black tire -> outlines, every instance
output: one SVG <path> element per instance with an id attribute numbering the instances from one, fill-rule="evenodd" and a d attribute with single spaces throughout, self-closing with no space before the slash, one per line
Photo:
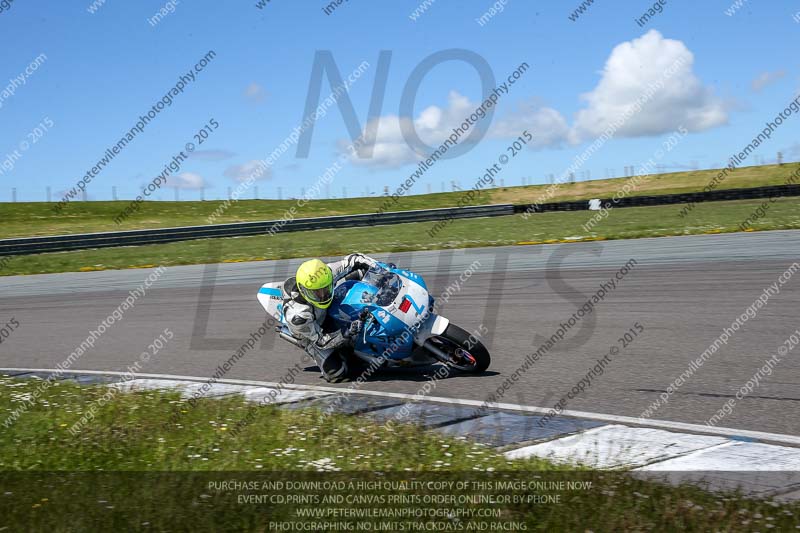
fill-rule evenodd
<path id="1" fill-rule="evenodd" d="M 338 352 L 346 364 L 347 369 L 346 376 L 348 381 L 353 381 L 363 374 L 367 367 L 366 363 L 354 354 L 352 347 L 349 347 L 342 349 Z"/>
<path id="2" fill-rule="evenodd" d="M 470 354 L 475 360 L 475 365 L 468 369 L 462 368 L 448 361 L 441 361 L 445 364 L 463 371 L 473 373 L 480 373 L 486 370 L 489 366 L 491 362 L 491 357 L 488 351 L 482 343 L 460 327 L 450 323 L 442 334 L 433 338 L 436 342 L 437 337 L 445 340 L 459 347 Z"/>

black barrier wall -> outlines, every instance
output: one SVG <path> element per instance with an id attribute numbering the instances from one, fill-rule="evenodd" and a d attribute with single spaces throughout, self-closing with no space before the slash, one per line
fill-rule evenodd
<path id="1" fill-rule="evenodd" d="M 589 210 L 588 199 L 579 201 L 514 205 L 508 204 L 364 214 L 238 223 L 185 227 L 23 238 L 0 240 L 0 256 L 17 255 L 108 247 L 167 243 L 187 240 L 256 235 L 272 233 L 368 226 L 482 217 L 502 216 L 524 213 Z M 600 199 L 601 205 L 609 204 L 618 208 L 705 202 L 800 196 L 800 185 L 784 185 L 739 189 L 732 189 L 652 196 L 639 196 L 616 199 Z"/>

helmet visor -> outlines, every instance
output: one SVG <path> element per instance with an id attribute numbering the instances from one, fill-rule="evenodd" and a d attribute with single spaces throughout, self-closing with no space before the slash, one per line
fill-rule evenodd
<path id="1" fill-rule="evenodd" d="M 332 289 L 332 284 L 318 289 L 310 289 L 301 285 L 299 288 L 302 295 L 309 302 L 318 306 L 327 306 L 332 300 L 333 296 Z"/>

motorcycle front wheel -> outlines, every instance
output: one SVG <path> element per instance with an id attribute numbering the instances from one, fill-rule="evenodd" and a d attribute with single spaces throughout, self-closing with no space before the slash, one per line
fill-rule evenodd
<path id="1" fill-rule="evenodd" d="M 442 334 L 432 336 L 426 341 L 425 346 L 428 352 L 435 358 L 446 365 L 461 371 L 472 373 L 479 373 L 484 371 L 489 367 L 491 360 L 489 352 L 480 341 L 461 328 L 450 323 Z"/>

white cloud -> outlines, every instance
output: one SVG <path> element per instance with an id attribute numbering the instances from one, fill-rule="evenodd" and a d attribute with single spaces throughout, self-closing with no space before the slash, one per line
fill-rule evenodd
<path id="1" fill-rule="evenodd" d="M 242 164 L 229 166 L 224 172 L 225 176 L 239 182 L 243 182 L 249 179 L 251 175 L 255 177 L 256 180 L 264 180 L 271 179 L 272 175 L 272 171 L 270 167 L 263 171 L 259 170 L 263 166 L 261 161 L 257 160 L 252 160 Z"/>
<path id="2" fill-rule="evenodd" d="M 784 70 L 780 70 L 775 72 L 764 72 L 755 78 L 751 83 L 751 87 L 753 91 L 758 92 L 762 90 L 767 86 L 781 79 L 785 76 L 786 72 Z"/>
<path id="3" fill-rule="evenodd" d="M 258 104 L 262 102 L 266 99 L 267 93 L 263 86 L 255 82 L 252 82 L 245 88 L 244 95 L 250 102 Z"/>
<path id="4" fill-rule="evenodd" d="M 409 119 L 402 119 L 395 115 L 389 115 L 370 120 L 361 136 L 366 136 L 365 132 L 377 128 L 377 133 L 374 142 L 364 144 L 359 150 L 360 157 L 349 156 L 351 162 L 359 165 L 392 168 L 401 166 L 419 160 L 419 156 L 407 145 L 401 131 L 401 123 L 405 122 L 407 128 L 410 123 Z M 345 148 L 351 143 L 343 140 L 339 142 L 340 149 L 344 154 L 349 151 Z M 372 150 L 371 157 L 366 157 L 370 149 Z"/>
<path id="5" fill-rule="evenodd" d="M 728 107 L 709 87 L 704 85 L 694 72 L 694 55 L 682 41 L 664 38 L 658 31 L 652 30 L 642 36 L 615 46 L 606 61 L 598 83 L 591 91 L 580 95 L 586 105 L 576 113 L 572 124 L 557 110 L 532 100 L 519 105 L 517 110 L 495 121 L 488 132 L 492 138 L 516 138 L 527 129 L 535 138 L 528 146 L 533 149 L 556 148 L 566 143 L 576 144 L 595 139 L 613 125 L 616 137 L 634 137 L 653 136 L 671 132 L 682 126 L 691 132 L 706 130 L 728 123 Z M 456 91 L 450 91 L 446 108 L 431 106 L 425 109 L 414 119 L 392 115 L 383 116 L 369 122 L 364 131 L 378 130 L 375 141 L 362 149 L 362 154 L 372 147 L 372 158 L 350 158 L 355 165 L 393 168 L 423 160 L 428 154 L 416 153 L 407 143 L 401 131 L 413 126 L 421 139 L 430 146 L 438 146 L 478 105 Z M 345 153 L 349 141 L 339 141 L 339 149 Z M 620 126 L 619 121 L 627 112 L 629 116 Z M 640 106 L 642 111 L 628 113 Z"/>
<path id="6" fill-rule="evenodd" d="M 569 137 L 570 128 L 565 118 L 557 110 L 547 107 L 543 107 L 534 102 L 528 102 L 519 105 L 518 111 L 495 122 L 490 131 L 490 136 L 498 138 L 517 138 L 526 130 L 533 136 L 533 140 L 527 145 L 531 148 L 538 149 L 561 146 Z"/>
<path id="7" fill-rule="evenodd" d="M 456 127 L 460 126 L 468 116 L 472 114 L 478 105 L 456 91 L 451 91 L 448 96 L 448 105 L 445 109 L 435 106 L 426 107 L 412 123 L 410 118 L 393 115 L 386 115 L 370 121 L 361 136 L 369 136 L 365 133 L 377 127 L 377 134 L 373 143 L 364 145 L 360 150 L 360 154 L 367 154 L 369 147 L 373 149 L 372 158 L 351 157 L 350 160 L 355 164 L 369 166 L 393 168 L 418 161 L 428 157 L 428 153 L 418 154 L 407 144 L 402 132 L 404 128 L 414 128 L 421 140 L 431 147 L 436 147 L 443 143 Z M 340 148 L 344 153 L 349 142 L 340 140 Z M 463 135 L 458 143 L 463 145 L 467 139 Z M 470 135 L 477 126 L 473 125 L 470 130 Z"/>
<path id="8" fill-rule="evenodd" d="M 199 174 L 187 172 L 182 173 L 168 178 L 166 187 L 190 190 L 199 190 L 207 187 L 205 179 L 201 176 Z"/>
<path id="9" fill-rule="evenodd" d="M 438 146 L 450 136 L 453 129 L 460 126 L 468 116 L 470 116 L 478 105 L 456 91 L 451 91 L 448 95 L 448 107 L 443 109 L 436 106 L 430 106 L 422 111 L 419 117 L 414 121 L 418 134 L 422 140 L 430 146 Z M 469 133 L 471 134 L 474 128 L 486 128 L 486 124 L 478 123 L 472 126 Z M 462 138 L 459 142 L 466 140 Z"/>
<path id="10" fill-rule="evenodd" d="M 694 56 L 682 41 L 664 38 L 657 30 L 652 30 L 641 37 L 618 45 L 613 49 L 604 67 L 601 80 L 595 88 L 581 97 L 589 105 L 577 113 L 573 129 L 573 140 L 580 141 L 597 137 L 634 105 L 637 99 L 647 91 L 651 84 L 664 84 L 653 95 L 640 112 L 633 114 L 616 132 L 617 137 L 631 137 L 657 135 L 672 131 L 682 125 L 690 131 L 701 131 L 727 123 L 727 111 L 722 101 L 696 77 L 693 71 Z"/>

